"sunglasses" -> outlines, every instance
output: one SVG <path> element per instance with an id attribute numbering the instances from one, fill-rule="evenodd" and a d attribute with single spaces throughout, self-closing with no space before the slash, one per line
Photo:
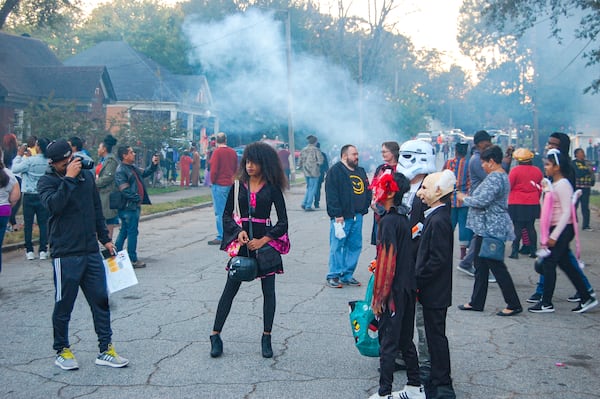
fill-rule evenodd
<path id="1" fill-rule="evenodd" d="M 560 166 L 559 155 L 560 157 L 560 151 L 557 149 L 549 149 L 547 153 L 547 158 L 551 157 L 549 156 L 554 156 L 555 161 L 558 166 Z"/>

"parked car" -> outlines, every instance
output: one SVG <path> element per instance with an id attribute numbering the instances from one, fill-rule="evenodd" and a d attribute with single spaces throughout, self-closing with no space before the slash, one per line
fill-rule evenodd
<path id="1" fill-rule="evenodd" d="M 419 140 L 427 142 L 431 144 L 433 144 L 433 141 L 432 134 L 428 132 L 419 132 L 415 137 L 416 140 Z"/>

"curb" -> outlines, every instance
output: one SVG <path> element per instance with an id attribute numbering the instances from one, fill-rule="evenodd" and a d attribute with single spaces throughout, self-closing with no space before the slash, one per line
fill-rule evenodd
<path id="1" fill-rule="evenodd" d="M 147 215 L 140 217 L 140 222 L 144 221 L 153 220 L 159 218 L 173 215 L 186 212 L 204 208 L 212 206 L 212 202 L 208 202 L 187 207 L 180 208 L 158 213 Z M 5 252 L 14 251 L 20 249 L 24 247 L 24 242 L 25 241 L 6 245 L 2 245 L 2 251 Z M 35 239 L 31 241 L 35 244 L 39 244 L 39 239 Z"/>

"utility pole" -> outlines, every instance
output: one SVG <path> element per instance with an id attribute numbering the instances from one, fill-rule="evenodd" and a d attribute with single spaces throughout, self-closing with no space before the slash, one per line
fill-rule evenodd
<path id="1" fill-rule="evenodd" d="M 358 95 L 359 119 L 359 138 L 358 142 L 361 143 L 363 139 L 363 78 L 362 63 L 363 65 L 362 58 L 362 39 L 359 39 L 358 48 L 358 91 L 359 91 Z"/>
<path id="2" fill-rule="evenodd" d="M 287 91 L 288 113 L 288 138 L 289 150 L 291 154 L 290 165 L 290 174 L 292 182 L 295 181 L 296 174 L 295 172 L 296 168 L 295 159 L 295 143 L 293 121 L 293 102 L 292 71 L 291 54 L 292 50 L 291 47 L 291 19 L 289 5 L 288 5 L 286 23 L 285 25 L 286 29 L 286 47 L 287 69 Z"/>

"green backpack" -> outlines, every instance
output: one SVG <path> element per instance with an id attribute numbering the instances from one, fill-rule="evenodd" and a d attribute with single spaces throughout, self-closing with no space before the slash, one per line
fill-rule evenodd
<path id="1" fill-rule="evenodd" d="M 352 301 L 348 303 L 350 312 L 349 316 L 352 332 L 356 346 L 361 355 L 371 357 L 379 357 L 378 323 L 372 310 L 371 306 L 373 294 L 374 278 L 374 274 L 372 274 L 368 283 L 365 298 L 364 300 Z"/>

